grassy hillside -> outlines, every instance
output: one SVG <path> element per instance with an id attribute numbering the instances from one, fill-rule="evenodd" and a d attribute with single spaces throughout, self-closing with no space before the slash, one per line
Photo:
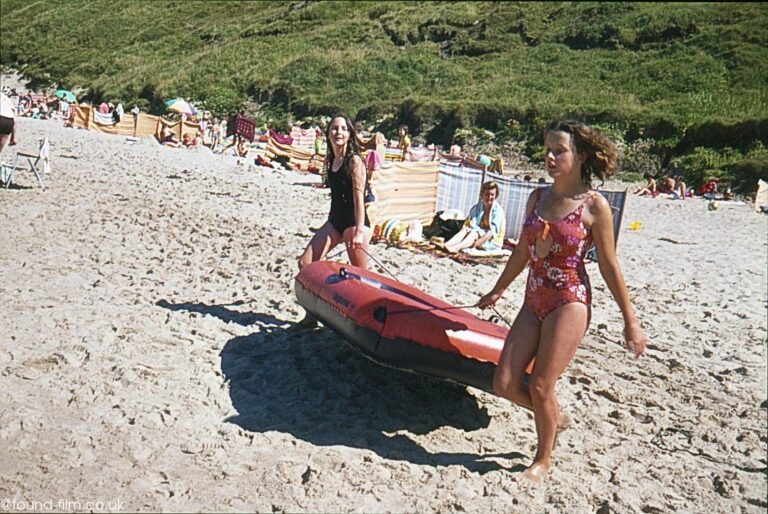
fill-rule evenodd
<path id="1" fill-rule="evenodd" d="M 137 102 L 159 113 L 164 100 L 178 95 L 203 102 L 215 112 L 231 112 L 246 103 L 250 110 L 279 119 L 326 115 L 341 108 L 389 133 L 398 123 L 406 123 L 425 141 L 446 144 L 477 127 L 493 131 L 495 142 L 526 141 L 525 151 L 535 159 L 541 126 L 552 118 L 571 116 L 602 125 L 628 145 L 643 140 L 664 169 L 674 167 L 674 159 L 693 154 L 696 148 L 709 148 L 721 155 L 728 148 L 733 159 L 759 158 L 768 142 L 768 6 L 762 3 L 698 4 L 649 3 L 341 2 L 235 2 L 129 1 L 125 2 L 1 0 L 0 4 L 1 66 L 14 67 L 42 84 L 55 83 L 85 90 L 88 98 Z"/>

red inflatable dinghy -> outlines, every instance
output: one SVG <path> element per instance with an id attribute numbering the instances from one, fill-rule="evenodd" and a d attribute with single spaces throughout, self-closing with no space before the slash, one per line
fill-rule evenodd
<path id="1" fill-rule="evenodd" d="M 299 304 L 328 327 L 332 329 L 369 358 L 383 365 L 449 380 L 492 392 L 492 376 L 500 355 L 508 330 L 489 321 L 484 320 L 405 284 L 354 266 L 330 261 L 317 261 L 303 268 L 295 279 L 295 291 Z"/>

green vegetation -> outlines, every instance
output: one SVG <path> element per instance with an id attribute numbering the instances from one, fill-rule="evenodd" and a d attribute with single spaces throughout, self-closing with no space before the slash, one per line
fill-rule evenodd
<path id="1" fill-rule="evenodd" d="M 127 1 L 118 3 L 86 0 L 50 1 L 4 0 L 0 4 L 0 66 L 17 69 L 40 86 L 56 84 L 83 90 L 88 100 L 118 100 L 160 112 L 166 99 L 182 95 L 222 114 L 247 106 L 251 114 L 270 124 L 328 115 L 340 108 L 391 136 L 397 124 L 406 123 L 416 135 L 415 140 L 446 145 L 452 143 L 456 130 L 489 129 L 499 147 L 509 142 L 523 142 L 527 158 L 538 160 L 543 126 L 553 118 L 572 117 L 613 130 L 622 146 L 649 154 L 627 160 L 665 172 L 712 151 L 721 156 L 706 174 L 735 178 L 746 173 L 745 189 L 756 176 L 768 177 L 768 161 L 758 145 L 768 145 L 768 3 L 689 3 L 557 2 L 535 3 L 472 2 L 321 2 Z M 687 178 L 694 183 L 702 179 L 699 171 Z M 646 169 L 624 167 L 635 174 Z"/>

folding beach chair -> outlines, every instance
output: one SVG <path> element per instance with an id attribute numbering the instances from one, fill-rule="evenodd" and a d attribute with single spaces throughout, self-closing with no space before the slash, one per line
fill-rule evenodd
<path id="1" fill-rule="evenodd" d="M 38 181 L 39 185 L 43 188 L 43 183 L 41 173 L 50 173 L 50 146 L 47 136 L 40 141 L 38 153 L 36 154 L 21 152 L 17 152 L 16 157 L 13 164 L 5 177 L 3 177 L 6 189 L 9 187 L 12 182 L 14 173 L 18 169 L 28 169 L 33 172 Z M 27 159 L 30 168 L 25 168 L 19 167 L 19 161 L 23 158 Z"/>
<path id="2" fill-rule="evenodd" d="M 618 246 L 618 241 L 626 202 L 628 194 L 628 189 L 620 191 L 612 191 L 598 190 L 606 199 L 610 205 L 613 218 L 615 246 Z M 596 262 L 598 261 L 596 249 L 593 243 L 586 255 L 586 259 Z"/>

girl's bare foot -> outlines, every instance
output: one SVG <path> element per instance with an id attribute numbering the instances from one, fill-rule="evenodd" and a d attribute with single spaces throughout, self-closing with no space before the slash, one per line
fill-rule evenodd
<path id="1" fill-rule="evenodd" d="M 534 462 L 531 466 L 526 469 L 523 473 L 518 476 L 514 477 L 514 480 L 522 486 L 537 486 L 544 482 L 548 473 L 549 465 L 542 462 Z"/>

